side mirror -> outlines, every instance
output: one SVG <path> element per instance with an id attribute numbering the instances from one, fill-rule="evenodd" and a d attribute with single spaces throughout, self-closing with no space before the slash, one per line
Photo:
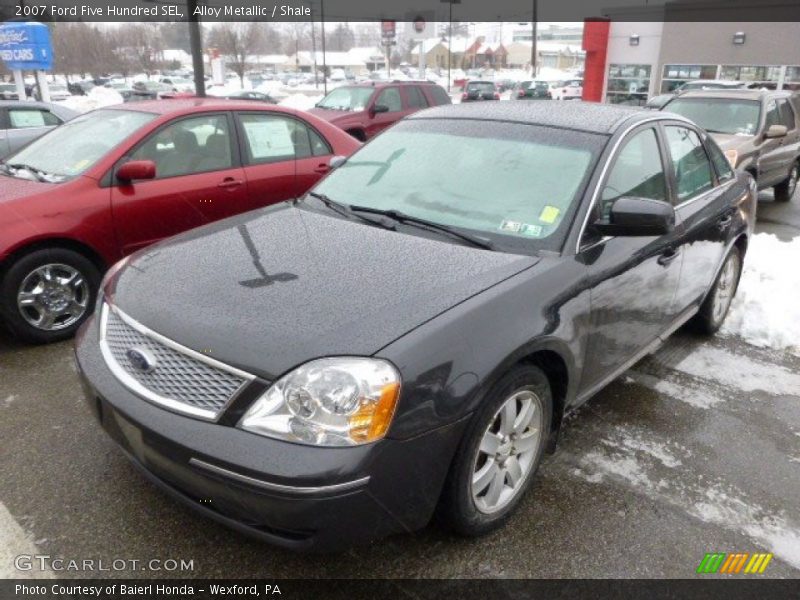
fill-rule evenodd
<path id="1" fill-rule="evenodd" d="M 764 133 L 764 137 L 768 139 L 771 138 L 777 138 L 786 137 L 788 130 L 785 125 L 774 124 L 769 127 Z"/>
<path id="2" fill-rule="evenodd" d="M 156 176 L 156 164 L 150 160 L 142 160 L 138 161 L 130 161 L 125 163 L 118 168 L 116 173 L 116 177 L 119 181 L 128 182 L 135 180 L 143 180 L 154 179 Z"/>
<path id="3" fill-rule="evenodd" d="M 331 169 L 335 169 L 339 167 L 345 163 L 348 157 L 339 155 L 334 155 L 329 161 L 329 165 Z"/>
<path id="4" fill-rule="evenodd" d="M 674 228 L 676 218 L 674 208 L 670 203 L 664 201 L 637 197 L 621 197 L 613 203 L 609 216 L 594 223 L 594 227 L 603 235 L 620 236 L 655 236 L 667 234 Z"/>
<path id="5" fill-rule="evenodd" d="M 386 105 L 377 104 L 372 107 L 372 112 L 373 114 L 389 112 L 389 107 Z"/>

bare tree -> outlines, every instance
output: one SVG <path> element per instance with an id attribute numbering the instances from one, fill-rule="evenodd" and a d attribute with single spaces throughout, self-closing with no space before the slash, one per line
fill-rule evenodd
<path id="1" fill-rule="evenodd" d="M 249 57 L 259 52 L 264 46 L 264 33 L 259 22 L 229 22 L 219 24 L 213 28 L 209 36 L 209 46 L 217 48 L 225 58 L 226 62 L 240 78 L 240 83 L 244 86 L 244 75 L 246 71 Z"/>
<path id="2" fill-rule="evenodd" d="M 151 24 L 137 23 L 131 23 L 119 28 L 117 32 L 117 44 L 119 48 L 118 57 L 129 65 L 131 70 L 141 70 L 149 77 L 159 66 L 163 50 L 163 41 L 157 28 Z"/>
<path id="3" fill-rule="evenodd" d="M 328 49 L 335 51 L 346 52 L 355 46 L 355 35 L 348 25 L 341 22 L 332 32 L 326 35 Z"/>

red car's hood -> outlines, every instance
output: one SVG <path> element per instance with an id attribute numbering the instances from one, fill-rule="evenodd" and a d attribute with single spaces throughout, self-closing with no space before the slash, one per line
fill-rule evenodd
<path id="1" fill-rule="evenodd" d="M 57 184 L 37 182 L 0 174 L 0 205 L 21 198 L 37 195 L 43 193 L 52 192 Z"/>
<path id="2" fill-rule="evenodd" d="M 306 112 L 308 112 L 329 122 L 333 123 L 347 119 L 349 117 L 359 114 L 355 112 L 316 108 L 312 108 Z"/>

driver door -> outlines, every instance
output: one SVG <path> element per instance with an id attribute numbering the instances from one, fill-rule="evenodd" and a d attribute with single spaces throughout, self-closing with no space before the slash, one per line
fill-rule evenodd
<path id="1" fill-rule="evenodd" d="M 391 86 L 383 89 L 377 96 L 371 108 L 373 111 L 376 106 L 385 106 L 389 109 L 385 112 L 370 112 L 371 117 L 368 122 L 366 127 L 367 137 L 371 138 L 393 124 L 404 116 L 402 97 L 398 86 Z"/>
<path id="2" fill-rule="evenodd" d="M 665 168 L 665 158 L 657 131 L 653 126 L 643 126 L 628 134 L 615 155 L 605 179 L 600 185 L 600 193 L 582 240 L 578 257 L 588 266 L 591 284 L 591 308 L 589 334 L 584 372 L 580 388 L 584 392 L 604 383 L 605 379 L 642 351 L 671 325 L 678 316 L 675 303 L 682 261 L 678 246 L 681 224 L 677 223 L 673 231 L 664 236 L 602 237 L 593 230 L 591 224 L 609 213 L 612 205 L 618 198 L 629 196 L 669 201 L 670 197 Z"/>

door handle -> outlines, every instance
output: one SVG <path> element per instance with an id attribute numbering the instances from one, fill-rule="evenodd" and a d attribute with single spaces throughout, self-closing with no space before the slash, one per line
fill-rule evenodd
<path id="1" fill-rule="evenodd" d="M 226 177 L 222 182 L 218 184 L 218 187 L 223 188 L 229 189 L 237 187 L 245 183 L 241 180 L 238 180 L 231 177 Z"/>
<path id="2" fill-rule="evenodd" d="M 658 264 L 665 267 L 672 263 L 679 255 L 680 253 L 677 249 L 673 248 L 669 248 L 661 254 L 657 260 Z"/>
<path id="3" fill-rule="evenodd" d="M 317 173 L 324 174 L 330 171 L 331 169 L 330 165 L 323 163 L 315 167 L 314 172 Z"/>
<path id="4" fill-rule="evenodd" d="M 723 231 L 731 224 L 732 220 L 732 216 L 728 215 L 728 216 L 721 218 L 717 223 L 717 228 L 721 231 Z"/>

